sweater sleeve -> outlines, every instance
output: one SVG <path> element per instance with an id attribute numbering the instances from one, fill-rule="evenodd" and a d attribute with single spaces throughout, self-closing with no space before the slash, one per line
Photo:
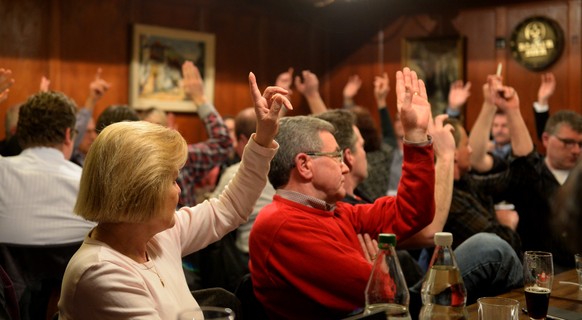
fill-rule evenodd
<path id="1" fill-rule="evenodd" d="M 398 241 L 403 241 L 413 235 L 432 222 L 435 212 L 434 194 L 435 186 L 434 154 L 432 146 L 416 147 L 404 144 L 404 159 L 402 169 L 402 175 L 396 197 L 387 196 L 379 198 L 372 204 L 356 205 L 351 216 L 352 222 L 357 233 L 367 233 L 375 239 L 379 233 L 386 232 L 396 233 Z"/>

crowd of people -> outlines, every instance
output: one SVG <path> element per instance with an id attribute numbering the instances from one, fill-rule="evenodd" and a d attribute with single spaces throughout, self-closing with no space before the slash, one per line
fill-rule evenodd
<path id="1" fill-rule="evenodd" d="M 241 280 L 248 279 L 267 319 L 338 319 L 360 312 L 364 306 L 364 292 L 376 253 L 374 241 L 380 233 L 395 233 L 398 239 L 398 254 L 411 294 L 410 313 L 417 315 L 421 305 L 420 288 L 434 244 L 434 233 L 444 231 L 453 233 L 455 255 L 468 293 L 468 304 L 483 296 L 497 295 L 523 284 L 522 255 L 527 249 L 553 252 L 556 273 L 574 267 L 573 255 L 580 249 L 582 114 L 568 110 L 550 112 L 549 101 L 557 85 L 552 73 L 542 75 L 535 108 L 537 133 L 545 148 L 545 156 L 538 152 L 524 120 L 518 93 L 498 75 L 489 75 L 482 85 L 483 105 L 471 130 L 464 126 L 461 111 L 471 93 L 471 84 L 458 81 L 451 84 L 446 115 L 433 115 L 424 82 L 409 67 L 395 73 L 396 113 L 392 118 L 386 104 L 391 82 L 386 72 L 373 80 L 375 106 L 371 109 L 357 105 L 355 101 L 363 81 L 356 75 L 349 78 L 343 90 L 344 106 L 329 109 L 321 97 L 317 75 L 307 70 L 294 77 L 294 68 L 281 73 L 275 82 L 261 93 L 253 73 L 248 76 L 252 106 L 224 119 L 207 98 L 199 68 L 187 60 L 182 66 L 183 87 L 208 132 L 208 139 L 188 145 L 177 129 L 171 116 L 156 108 L 139 111 L 127 105 L 111 105 L 97 116 L 93 108 L 111 87 L 98 69 L 84 106 L 78 107 L 65 94 L 50 90 L 50 80 L 42 78 L 39 92 L 20 104 L 9 107 L 6 116 L 6 138 L 0 144 L 0 245 L 47 246 L 77 243 L 79 247 L 64 271 L 58 309 L 60 319 L 175 318 L 181 310 L 204 304 L 195 291 L 219 286 L 234 294 Z M 292 88 L 304 97 L 310 107 L 311 115 L 287 116 Z M 0 104 L 5 100 L 14 81 L 10 70 L 0 68 Z M 377 110 L 381 126 L 377 126 L 370 110 Z M 0 317 L 10 315 L 3 302 Z M 24 292 L 16 290 L 17 301 Z"/>

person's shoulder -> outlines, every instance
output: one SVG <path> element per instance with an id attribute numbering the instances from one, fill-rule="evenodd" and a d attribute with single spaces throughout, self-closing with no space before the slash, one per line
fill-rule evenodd
<path id="1" fill-rule="evenodd" d="M 80 276 L 87 272 L 110 272 L 114 270 L 127 269 L 127 266 L 138 263 L 133 261 L 129 258 L 100 242 L 90 239 L 86 239 L 81 246 L 78 251 L 74 254 L 69 263 L 68 269 L 71 268 L 71 272 L 77 273 Z"/>

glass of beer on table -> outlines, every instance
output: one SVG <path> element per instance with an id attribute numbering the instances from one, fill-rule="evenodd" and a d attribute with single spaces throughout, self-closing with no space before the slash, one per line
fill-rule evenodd
<path id="1" fill-rule="evenodd" d="M 536 251 L 526 251 L 524 257 L 524 262 L 523 266 L 524 272 L 524 286 L 527 309 L 530 319 L 545 319 L 547 314 L 551 290 L 554 276 L 553 267 L 552 254 L 548 252 Z"/>

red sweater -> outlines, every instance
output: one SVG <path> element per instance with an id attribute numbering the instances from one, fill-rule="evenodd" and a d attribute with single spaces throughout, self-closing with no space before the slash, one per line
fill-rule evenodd
<path id="1" fill-rule="evenodd" d="M 253 226 L 250 237 L 250 267 L 255 294 L 264 306 L 271 319 L 338 319 L 364 306 L 364 292 L 372 267 L 365 259 L 357 237 L 361 233 L 369 233 L 372 238 L 376 238 L 380 232 L 396 233 L 399 242 L 411 236 L 432 222 L 435 210 L 434 199 L 435 178 L 432 146 L 414 147 L 405 145 L 402 175 L 397 197 L 381 197 L 372 204 L 354 205 L 338 202 L 335 211 L 327 211 L 313 208 L 276 196 L 271 204 L 262 209 Z"/>

